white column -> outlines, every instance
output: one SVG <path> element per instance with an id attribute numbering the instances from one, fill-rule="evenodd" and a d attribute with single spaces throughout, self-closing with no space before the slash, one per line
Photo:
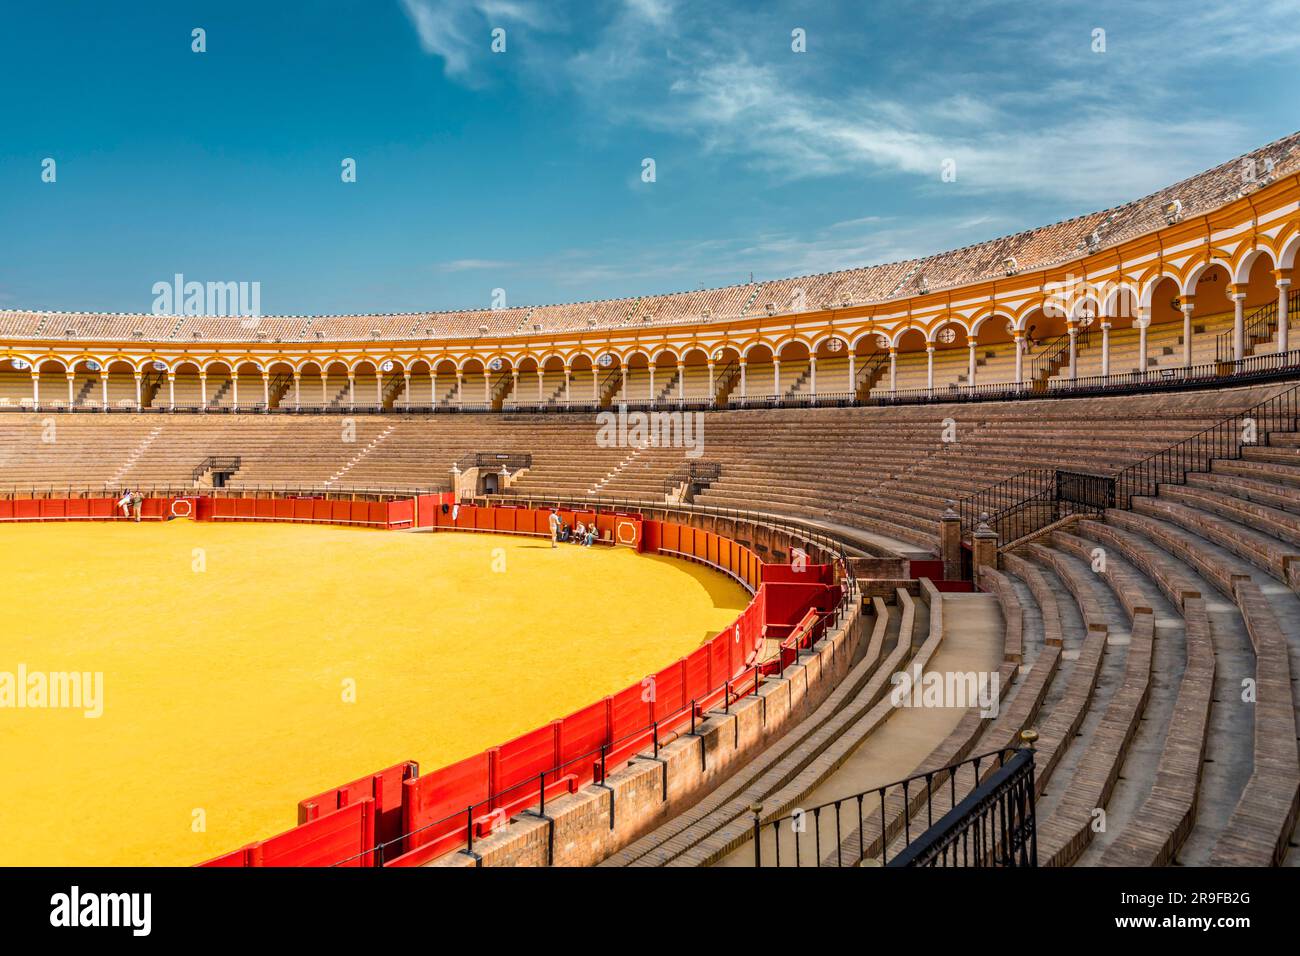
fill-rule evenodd
<path id="1" fill-rule="evenodd" d="M 1078 329 L 1073 322 L 1069 322 L 1067 329 L 1067 333 L 1069 337 L 1069 364 L 1070 368 L 1069 377 L 1072 381 L 1077 379 L 1077 337 Z"/>
<path id="2" fill-rule="evenodd" d="M 142 410 L 142 379 L 141 375 L 137 374 L 134 376 L 136 399 L 136 403 L 137 411 Z"/>
<path id="3" fill-rule="evenodd" d="M 1101 373 L 1103 377 L 1110 375 L 1110 332 L 1113 325 L 1107 320 L 1103 320 L 1100 325 L 1102 336 Z"/>
<path id="4" fill-rule="evenodd" d="M 685 367 L 684 363 L 679 362 L 677 366 L 678 384 L 678 399 L 679 403 L 684 402 L 685 396 L 684 392 L 685 388 Z"/>
<path id="5" fill-rule="evenodd" d="M 1278 351 L 1282 353 L 1289 351 L 1289 327 L 1288 300 L 1291 280 L 1288 276 L 1278 272 L 1276 281 L 1279 294 L 1278 309 Z"/>
<path id="6" fill-rule="evenodd" d="M 298 370 L 293 373 L 294 387 L 294 406 L 295 410 L 299 410 L 301 406 L 301 374 Z"/>
<path id="7" fill-rule="evenodd" d="M 33 407 L 38 408 L 40 403 L 39 394 L 39 372 L 34 366 L 31 371 L 33 402 Z"/>
<path id="8" fill-rule="evenodd" d="M 599 376 L 598 367 L 593 364 L 592 369 L 592 401 L 593 405 L 599 405 Z"/>
<path id="9" fill-rule="evenodd" d="M 269 373 L 264 372 L 262 376 L 264 388 L 264 408 L 269 410 L 270 406 L 269 387 L 270 377 Z"/>
<path id="10" fill-rule="evenodd" d="M 1148 330 L 1151 320 L 1151 309 L 1141 309 L 1139 320 L 1139 331 L 1138 368 L 1140 373 L 1145 375 L 1147 368 L 1147 340 Z"/>
<path id="11" fill-rule="evenodd" d="M 977 352 L 977 342 L 971 339 L 968 343 L 968 385 L 972 387 L 976 386 Z"/>
<path id="12" fill-rule="evenodd" d="M 491 402 L 489 370 L 485 367 L 483 372 L 484 380 L 484 401 L 485 407 L 490 407 Z"/>
<path id="13" fill-rule="evenodd" d="M 847 390 L 851 393 L 856 392 L 856 382 L 855 353 L 850 351 L 848 355 L 848 383 Z"/>
<path id="14" fill-rule="evenodd" d="M 348 403 L 350 407 L 355 406 L 355 377 L 353 373 L 349 372 L 348 377 Z"/>
<path id="15" fill-rule="evenodd" d="M 896 391 L 896 373 L 897 347 L 891 346 L 889 350 L 890 362 L 890 389 L 891 393 Z"/>
<path id="16" fill-rule="evenodd" d="M 537 400 L 540 405 L 544 400 L 544 370 L 539 366 L 536 371 L 537 381 Z"/>
<path id="17" fill-rule="evenodd" d="M 647 400 L 653 403 L 656 397 L 655 388 L 655 366 L 652 362 L 648 367 L 649 381 Z"/>
<path id="18" fill-rule="evenodd" d="M 237 371 L 232 370 L 232 403 L 234 408 L 238 409 L 238 376 Z"/>
<path id="19" fill-rule="evenodd" d="M 403 403 L 405 407 L 409 409 L 411 402 L 411 375 L 409 371 L 403 373 Z"/>
<path id="20" fill-rule="evenodd" d="M 1234 360 L 1241 361 L 1245 356 L 1244 307 L 1246 295 L 1244 287 L 1235 283 L 1231 288 L 1230 297 L 1234 304 L 1233 349 Z"/>
<path id="21" fill-rule="evenodd" d="M 328 401 L 327 376 L 326 370 L 322 369 L 320 370 L 321 378 L 321 403 L 322 407 L 328 407 Z"/>
<path id="22" fill-rule="evenodd" d="M 1015 349 L 1015 384 L 1019 385 L 1023 385 L 1023 371 L 1025 346 L 1024 339 L 1024 334 L 1022 330 L 1017 330 L 1013 333 Z"/>
<path id="23" fill-rule="evenodd" d="M 1194 308 L 1194 303 L 1185 298 L 1181 305 L 1183 316 L 1183 350 L 1184 366 L 1189 367 L 1193 364 L 1193 357 L 1192 338 L 1193 334 L 1192 319 Z"/>
<path id="24" fill-rule="evenodd" d="M 431 367 L 430 371 L 431 385 L 431 405 L 435 407 L 438 403 L 437 384 L 437 373 Z"/>
<path id="25" fill-rule="evenodd" d="M 739 384 L 740 396 L 743 401 L 747 396 L 746 381 L 746 373 L 747 363 L 743 360 L 738 362 L 740 379 Z"/>
<path id="26" fill-rule="evenodd" d="M 206 410 L 207 404 L 206 373 L 201 372 L 199 375 L 201 395 L 201 408 Z"/>
<path id="27" fill-rule="evenodd" d="M 571 402 L 570 389 L 571 369 L 567 364 L 564 368 L 565 383 L 564 388 L 565 403 L 568 404 Z"/>
<path id="28" fill-rule="evenodd" d="M 714 378 L 715 368 L 715 361 L 711 359 L 707 361 L 708 379 L 708 394 L 711 403 L 715 398 Z"/>
<path id="29" fill-rule="evenodd" d="M 101 369 L 100 373 L 101 381 L 102 403 L 103 408 L 107 410 L 109 406 L 108 387 L 108 369 Z"/>
<path id="30" fill-rule="evenodd" d="M 68 405 L 70 409 L 72 407 L 75 399 L 74 383 L 75 379 L 75 375 L 72 373 L 67 373 L 68 399 Z"/>
<path id="31" fill-rule="evenodd" d="M 932 391 L 934 387 L 934 362 L 935 346 L 932 344 L 927 344 L 926 350 L 927 354 L 927 389 Z"/>
<path id="32" fill-rule="evenodd" d="M 816 374 L 816 356 L 811 354 L 809 358 L 810 368 L 810 389 L 811 403 L 816 404 L 817 397 Z"/>
<path id="33" fill-rule="evenodd" d="M 175 410 L 175 402 L 174 385 L 175 377 L 173 373 L 168 373 L 169 399 L 169 410 Z"/>
<path id="34" fill-rule="evenodd" d="M 774 356 L 773 361 L 773 369 L 774 381 L 773 390 L 778 399 L 781 395 L 780 380 L 780 360 Z"/>
<path id="35" fill-rule="evenodd" d="M 376 381 L 377 403 L 379 407 L 383 407 L 383 392 L 382 373 L 377 370 L 376 373 Z"/>
<path id="36" fill-rule="evenodd" d="M 463 408 L 464 403 L 463 384 L 463 372 L 459 369 L 456 370 L 456 385 L 457 405 Z"/>

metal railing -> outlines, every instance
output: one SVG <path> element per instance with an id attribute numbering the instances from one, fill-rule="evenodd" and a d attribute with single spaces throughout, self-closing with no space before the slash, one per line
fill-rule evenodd
<path id="1" fill-rule="evenodd" d="M 1248 349 L 1261 342 L 1270 341 L 1278 330 L 1278 302 L 1274 301 L 1256 310 L 1244 319 L 1243 338 L 1244 347 Z M 1229 328 L 1215 337 L 1215 354 L 1217 362 L 1232 362 L 1236 360 L 1233 328 Z M 1288 298 L 1288 319 L 1297 315 L 1300 308 L 1300 289 L 1290 291 Z"/>
<path id="2" fill-rule="evenodd" d="M 192 470 L 191 479 L 197 481 L 210 471 L 229 472 L 237 471 L 241 466 L 243 459 L 239 456 L 207 456 Z"/>
<path id="3" fill-rule="evenodd" d="M 1114 477 L 1058 469 L 1038 468 L 1017 473 L 960 501 L 959 509 L 963 537 L 969 537 L 983 524 L 996 533 L 1004 547 L 1054 522 L 1075 514 L 1099 515 L 1116 502 Z"/>
<path id="4" fill-rule="evenodd" d="M 698 485 L 707 485 L 717 480 L 721 474 L 721 463 L 714 461 L 693 460 L 681 463 L 665 480 L 664 486 L 665 494 L 675 490 L 683 484 Z"/>
<path id="5" fill-rule="evenodd" d="M 1008 748 L 979 755 L 895 782 L 764 821 L 761 804 L 753 805 L 752 860 L 754 867 L 777 867 L 881 865 L 892 867 L 941 865 L 952 866 L 1037 866 L 1036 823 L 1034 804 L 1034 750 Z"/>
<path id="6" fill-rule="evenodd" d="M 791 397 L 769 395 L 741 397 L 733 395 L 722 405 L 708 399 L 666 400 L 661 403 L 641 401 L 623 403 L 628 410 L 693 410 L 818 407 L 883 407 L 899 405 L 944 404 L 1137 394 L 1214 386 L 1237 386 L 1300 377 L 1300 347 L 1284 353 L 1272 352 L 1249 356 L 1239 361 L 1180 366 L 1104 376 L 1037 381 L 1028 376 L 1021 383 L 993 382 L 973 386 L 956 384 L 881 392 L 859 398 L 856 392 L 819 392 L 815 399 L 809 393 Z M 390 408 L 372 403 L 267 408 L 260 402 L 233 407 L 179 405 L 175 407 L 105 408 L 98 404 L 70 407 L 64 402 L 43 402 L 39 404 L 0 405 L 0 412 L 38 412 L 132 414 L 204 413 L 209 414 L 254 413 L 320 415 L 325 414 L 439 414 L 496 412 L 490 403 L 472 402 L 445 404 L 396 404 Z M 601 411 L 600 404 L 588 400 L 507 403 L 499 412 L 503 414 L 522 413 L 574 414 Z"/>
<path id="7" fill-rule="evenodd" d="M 1130 508 L 1133 497 L 1154 495 L 1162 484 L 1183 484 L 1188 473 L 1208 471 L 1214 459 L 1236 459 L 1242 457 L 1243 448 L 1266 443 L 1270 432 L 1295 432 L 1300 414 L 1300 384 L 1265 400 L 1122 470 L 1115 477 L 1117 507 Z"/>

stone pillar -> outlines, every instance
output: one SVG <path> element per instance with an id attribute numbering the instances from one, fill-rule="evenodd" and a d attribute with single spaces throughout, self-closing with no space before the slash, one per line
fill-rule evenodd
<path id="1" fill-rule="evenodd" d="M 816 356 L 810 354 L 809 358 L 810 378 L 810 395 L 812 404 L 816 404 L 817 395 L 816 378 Z"/>
<path id="2" fill-rule="evenodd" d="M 69 372 L 66 376 L 68 391 L 68 403 L 69 409 L 73 407 L 75 399 L 75 373 Z"/>
<path id="3" fill-rule="evenodd" d="M 207 373 L 201 372 L 199 373 L 201 396 L 201 409 L 206 410 L 207 405 L 206 374 Z"/>
<path id="4" fill-rule="evenodd" d="M 998 565 L 998 537 L 996 533 L 987 523 L 988 515 L 985 513 L 980 515 L 980 523 L 973 534 L 973 551 L 972 560 L 973 578 L 976 586 L 980 586 L 980 572 L 982 568 L 988 567 L 996 569 Z"/>
<path id="5" fill-rule="evenodd" d="M 1246 287 L 1241 284 L 1231 284 L 1229 296 L 1234 305 L 1233 346 L 1233 352 L 1234 360 L 1239 361 L 1245 358 L 1244 310 L 1246 294 Z"/>
<path id="6" fill-rule="evenodd" d="M 238 377 L 237 370 L 232 370 L 232 376 L 231 380 L 232 386 L 232 407 L 237 410 L 239 405 L 238 398 Z"/>
<path id="7" fill-rule="evenodd" d="M 264 409 L 269 410 L 270 404 L 269 388 L 270 376 L 268 372 L 263 372 L 262 377 L 264 389 Z"/>
<path id="8" fill-rule="evenodd" d="M 715 362 L 712 358 L 707 361 L 708 381 L 708 393 L 711 404 L 716 399 L 715 389 Z"/>
<path id="9" fill-rule="evenodd" d="M 405 407 L 409 409 L 411 402 L 411 375 L 409 371 L 404 371 L 403 376 L 403 403 Z"/>
<path id="10" fill-rule="evenodd" d="M 773 390 L 778 400 L 781 396 L 780 379 L 780 360 L 774 356 L 773 361 L 773 367 L 774 381 Z"/>
<path id="11" fill-rule="evenodd" d="M 592 365 L 592 405 L 599 405 L 599 375 L 597 365 Z"/>
<path id="12" fill-rule="evenodd" d="M 972 338 L 968 343 L 968 385 L 973 388 L 977 383 L 977 342 Z"/>
<path id="13" fill-rule="evenodd" d="M 739 372 L 739 390 L 742 401 L 745 400 L 747 394 L 746 385 L 746 373 L 747 363 L 742 360 L 738 362 Z"/>
<path id="14" fill-rule="evenodd" d="M 1138 372 L 1145 377 L 1147 370 L 1147 343 L 1148 331 L 1153 311 L 1148 307 L 1140 310 L 1138 319 L 1139 337 L 1138 360 Z"/>
<path id="15" fill-rule="evenodd" d="M 134 379 L 137 412 L 142 410 L 142 376 L 139 374 L 135 374 Z"/>
<path id="16" fill-rule="evenodd" d="M 540 366 L 536 369 L 537 383 L 537 398 L 539 405 L 545 401 L 544 390 L 544 369 Z"/>
<path id="17" fill-rule="evenodd" d="M 484 403 L 485 407 L 490 407 L 491 403 L 491 385 L 489 375 L 489 371 L 485 365 L 483 373 L 484 379 Z"/>
<path id="18" fill-rule="evenodd" d="M 1023 385 L 1023 377 L 1024 355 L 1025 348 L 1024 341 L 1024 332 L 1016 329 L 1013 333 L 1013 338 L 1015 350 L 1015 384 L 1019 385 Z"/>
<path id="19" fill-rule="evenodd" d="M 1101 375 L 1105 377 L 1110 375 L 1110 333 L 1112 325 L 1108 318 L 1101 320 L 1100 326 L 1102 338 Z"/>
<path id="20" fill-rule="evenodd" d="M 1194 303 L 1191 297 L 1184 297 L 1181 303 L 1181 310 L 1183 314 L 1183 363 L 1185 367 L 1190 367 L 1193 363 L 1193 350 L 1192 345 L 1193 327 L 1192 320 L 1194 308 Z"/>
<path id="21" fill-rule="evenodd" d="M 648 367 L 649 382 L 648 386 L 647 401 L 654 404 L 656 398 L 655 387 L 655 366 L 652 362 Z"/>
<path id="22" fill-rule="evenodd" d="M 935 346 L 932 344 L 927 344 L 926 348 L 927 358 L 927 389 L 933 392 L 934 384 L 934 362 Z"/>
<path id="23" fill-rule="evenodd" d="M 169 399 L 169 410 L 175 411 L 175 400 L 174 387 L 175 377 L 174 373 L 168 373 Z"/>
<path id="24" fill-rule="evenodd" d="M 101 368 L 100 373 L 101 382 L 102 404 L 103 409 L 106 410 L 109 408 L 108 383 L 109 373 L 107 368 Z"/>
<path id="25" fill-rule="evenodd" d="M 1067 333 L 1069 337 L 1069 366 L 1070 368 L 1069 377 L 1071 381 L 1077 380 L 1077 342 L 1078 328 L 1075 322 L 1071 321 L 1067 323 Z"/>
<path id="26" fill-rule="evenodd" d="M 456 377 L 456 399 L 458 407 L 463 407 L 464 403 L 463 382 L 463 371 L 458 368 L 455 373 Z"/>
<path id="27" fill-rule="evenodd" d="M 33 405 L 34 408 L 39 408 L 40 403 L 39 392 L 39 371 L 34 365 L 31 370 Z"/>
<path id="28" fill-rule="evenodd" d="M 1286 353 L 1289 349 L 1289 316 L 1288 311 L 1291 276 L 1290 270 L 1279 270 L 1274 273 L 1279 294 L 1278 307 L 1278 353 Z"/>
<path id="29" fill-rule="evenodd" d="M 570 366 L 567 363 L 564 367 L 564 398 L 566 405 L 571 403 L 571 375 L 572 371 Z"/>
<path id="30" fill-rule="evenodd" d="M 850 350 L 848 356 L 848 381 L 847 390 L 851 393 L 856 393 L 856 364 L 855 366 L 856 357 L 854 352 Z"/>
<path id="31" fill-rule="evenodd" d="M 356 402 L 355 395 L 355 376 L 353 372 L 348 372 L 348 387 L 349 407 L 355 407 Z"/>
<path id="32" fill-rule="evenodd" d="M 896 392 L 896 373 L 897 347 L 891 346 L 889 350 L 890 376 L 890 392 Z"/>
<path id="33" fill-rule="evenodd" d="M 327 379 L 327 373 L 325 369 L 320 369 L 321 379 L 321 408 L 328 407 L 329 401 Z"/>
<path id="34" fill-rule="evenodd" d="M 295 411 L 300 410 L 301 406 L 301 371 L 293 371 L 294 389 L 294 405 Z M 409 385 L 409 375 L 408 377 L 408 387 Z"/>
<path id="35" fill-rule="evenodd" d="M 944 566 L 944 579 L 949 580 L 960 580 L 962 576 L 961 531 L 960 515 L 955 511 L 954 502 L 949 500 L 939 519 L 940 553 Z"/>

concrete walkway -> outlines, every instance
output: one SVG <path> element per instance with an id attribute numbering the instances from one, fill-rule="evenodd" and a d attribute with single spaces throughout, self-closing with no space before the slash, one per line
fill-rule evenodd
<path id="1" fill-rule="evenodd" d="M 887 721 L 864 741 L 832 774 L 806 794 L 800 805 L 809 808 L 901 780 L 911 775 L 956 726 L 966 711 L 960 707 L 899 707 Z M 943 640 L 925 673 L 975 672 L 989 674 L 997 671 L 1003 656 L 1004 626 L 998 602 L 992 594 L 943 594 L 945 631 Z M 721 866 L 753 866 L 753 847 L 749 841 L 715 864 Z M 818 864 L 809 818 L 809 838 L 800 841 L 801 865 L 814 866 Z M 835 847 L 833 811 L 823 822 L 832 828 L 823 834 L 822 851 Z M 764 827 L 764 860 L 773 860 L 771 827 Z M 788 833 L 782 843 L 783 863 L 793 864 Z M 844 814 L 856 813 L 856 804 L 844 804 Z"/>

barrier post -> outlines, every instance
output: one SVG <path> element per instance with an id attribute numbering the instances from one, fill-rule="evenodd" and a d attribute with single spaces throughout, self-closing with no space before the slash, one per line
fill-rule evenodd
<path id="1" fill-rule="evenodd" d="M 473 805 L 471 804 L 466 811 L 466 823 L 467 829 L 466 838 L 467 842 L 466 853 L 471 856 L 474 856 L 473 847 Z"/>
<path id="2" fill-rule="evenodd" d="M 653 746 L 653 755 L 657 760 L 659 751 L 659 739 L 657 721 L 652 722 Z"/>
<path id="3" fill-rule="evenodd" d="M 762 804 L 758 803 L 753 803 L 750 807 L 753 817 L 754 864 L 756 868 L 761 867 L 761 820 Z M 779 841 L 780 836 L 779 829 L 776 836 Z"/>

